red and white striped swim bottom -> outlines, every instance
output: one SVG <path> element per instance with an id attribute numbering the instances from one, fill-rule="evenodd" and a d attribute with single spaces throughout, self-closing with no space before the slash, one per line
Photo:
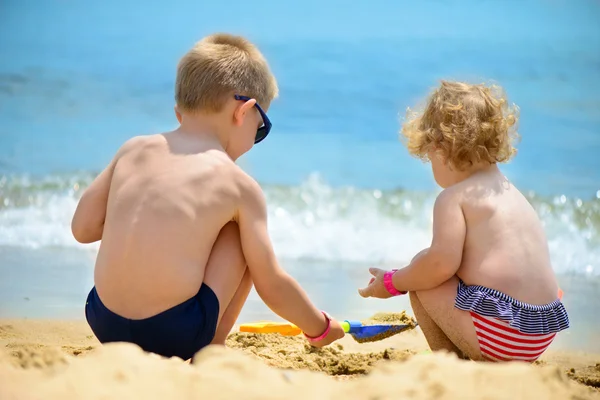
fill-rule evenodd
<path id="1" fill-rule="evenodd" d="M 490 361 L 517 361 L 532 362 L 538 359 L 541 355 L 550 345 L 554 339 L 556 333 L 554 332 L 547 334 L 530 334 L 522 333 L 512 327 L 506 322 L 497 318 L 482 316 L 471 311 L 471 315 L 478 339 L 481 353 L 483 357 Z"/>

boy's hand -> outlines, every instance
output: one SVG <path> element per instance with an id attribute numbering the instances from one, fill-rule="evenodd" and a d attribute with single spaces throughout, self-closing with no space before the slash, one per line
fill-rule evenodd
<path id="1" fill-rule="evenodd" d="M 373 297 L 383 299 L 393 297 L 391 293 L 385 288 L 384 283 L 384 275 L 387 271 L 377 268 L 369 268 L 369 271 L 373 276 L 369 282 L 368 286 L 364 288 L 358 290 L 359 294 L 364 298 Z"/>
<path id="2" fill-rule="evenodd" d="M 341 325 L 335 320 L 331 318 L 330 323 L 330 330 L 326 337 L 321 340 L 314 342 L 308 342 L 314 347 L 320 348 L 330 344 L 339 339 L 343 338 L 346 335 Z"/>

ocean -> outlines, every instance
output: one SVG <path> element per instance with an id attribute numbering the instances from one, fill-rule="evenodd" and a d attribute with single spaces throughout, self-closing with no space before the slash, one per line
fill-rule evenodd
<path id="1" fill-rule="evenodd" d="M 269 210 L 269 227 L 278 256 L 287 270 L 303 284 L 318 304 L 343 318 L 358 318 L 374 311 L 408 306 L 406 298 L 385 302 L 359 299 L 355 289 L 368 281 L 368 265 L 402 265 L 431 241 L 431 207 L 438 191 L 428 165 L 410 157 L 397 137 L 406 108 L 416 106 L 441 79 L 464 79 L 473 82 L 498 82 L 521 109 L 519 155 L 501 169 L 529 198 L 545 224 L 554 267 L 565 290 L 573 327 L 568 346 L 597 346 L 600 326 L 591 305 L 600 303 L 600 2 L 589 0 L 466 1 L 460 0 L 343 2 L 310 0 L 297 3 L 270 1 L 209 3 L 200 1 L 93 2 L 4 0 L 0 2 L 0 317 L 81 318 L 92 275 L 97 244 L 81 246 L 70 236 L 70 221 L 80 194 L 128 137 L 174 129 L 173 96 L 175 68 L 180 56 L 202 36 L 219 31 L 242 34 L 256 43 L 266 56 L 280 84 L 280 95 L 268 112 L 274 126 L 270 136 L 240 160 L 240 165 L 258 180 L 266 193 Z M 275 318 L 253 292 L 240 319 Z"/>

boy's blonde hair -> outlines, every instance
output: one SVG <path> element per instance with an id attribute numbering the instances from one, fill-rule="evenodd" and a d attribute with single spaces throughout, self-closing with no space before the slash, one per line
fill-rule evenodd
<path id="1" fill-rule="evenodd" d="M 277 82 L 261 52 L 251 42 L 241 37 L 222 33 L 211 35 L 197 42 L 191 50 L 183 56 L 178 65 L 175 89 L 175 100 L 181 111 L 192 113 L 199 111 L 219 112 L 227 100 L 233 98 L 234 94 L 244 95 L 256 99 L 262 108 L 268 108 L 271 102 L 278 94 Z"/>
<path id="2" fill-rule="evenodd" d="M 487 162 L 492 163 L 509 161 L 516 152 L 513 143 L 518 136 L 515 128 L 518 118 L 518 109 L 515 105 L 509 106 L 503 90 L 499 86 L 474 85 L 458 82 L 442 81 L 440 87 L 435 90 L 429 98 L 424 111 L 420 114 L 407 110 L 407 120 L 403 125 L 401 133 L 406 140 L 408 151 L 413 155 L 425 161 L 428 160 L 428 153 L 433 150 L 442 156 L 451 168 L 462 170 L 476 162 Z"/>

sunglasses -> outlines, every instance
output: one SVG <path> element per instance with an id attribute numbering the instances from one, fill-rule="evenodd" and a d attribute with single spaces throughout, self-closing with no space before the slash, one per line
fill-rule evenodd
<path id="1" fill-rule="evenodd" d="M 254 143 L 257 144 L 266 138 L 270 131 L 272 126 L 272 124 L 263 109 L 259 105 L 258 103 L 255 103 L 255 106 L 259 112 L 263 121 L 263 125 L 257 129 L 257 133 L 256 134 Z M 242 101 L 248 101 L 252 98 L 245 96 L 239 95 L 235 95 L 235 99 Z"/>

